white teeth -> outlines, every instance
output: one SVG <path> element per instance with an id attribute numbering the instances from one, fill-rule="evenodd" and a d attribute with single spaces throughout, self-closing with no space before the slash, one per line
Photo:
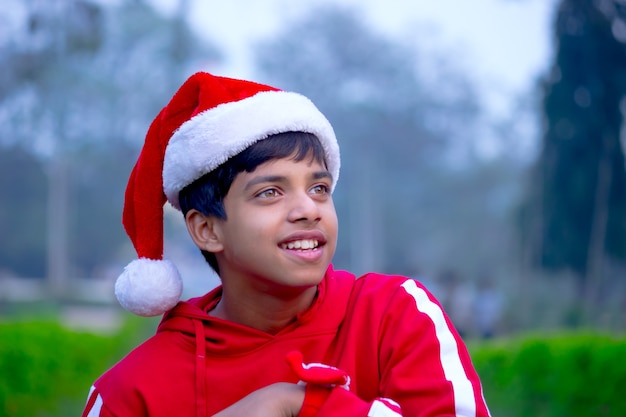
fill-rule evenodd
<path id="1" fill-rule="evenodd" d="M 303 250 L 314 249 L 319 246 L 319 242 L 316 240 L 310 239 L 312 240 L 301 240 L 293 241 L 288 243 L 284 243 L 280 246 L 284 249 L 297 250 Z"/>

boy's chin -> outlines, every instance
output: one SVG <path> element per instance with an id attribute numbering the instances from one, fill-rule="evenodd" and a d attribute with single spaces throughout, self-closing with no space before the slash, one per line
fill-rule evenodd
<path id="1" fill-rule="evenodd" d="M 327 267 L 322 270 L 316 271 L 307 271 L 307 273 L 300 274 L 296 274 L 292 273 L 285 276 L 280 282 L 283 286 L 287 288 L 291 288 L 296 291 L 300 290 L 301 291 L 307 290 L 307 289 L 312 287 L 316 287 L 323 281 Z"/>

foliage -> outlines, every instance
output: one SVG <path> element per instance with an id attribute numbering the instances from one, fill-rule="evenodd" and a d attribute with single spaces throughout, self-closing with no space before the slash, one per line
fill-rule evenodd
<path id="1" fill-rule="evenodd" d="M 534 264 L 549 270 L 575 270 L 584 280 L 598 274 L 597 265 L 606 256 L 626 261 L 626 171 L 624 167 L 624 152 L 621 144 L 626 84 L 626 54 L 624 28 L 626 17 L 626 6 L 618 1 L 561 0 L 556 16 L 554 30 L 556 45 L 555 61 L 549 77 L 545 81 L 543 107 L 546 126 L 542 150 L 535 174 L 532 193 L 527 206 L 528 223 L 523 224 L 529 247 L 534 249 Z"/>
<path id="2" fill-rule="evenodd" d="M 626 353 L 626 338 L 589 333 L 575 333 L 549 336 L 541 335 L 528 336 L 482 344 L 471 349 L 473 361 L 483 382 L 484 395 L 494 416 L 509 417 L 585 417 L 589 416 L 614 417 L 626 415 L 626 404 L 623 400 L 622 388 L 626 382 L 626 362 L 622 359 Z"/>
<path id="3" fill-rule="evenodd" d="M 49 415 L 79 415 L 80 409 L 76 410 L 76 404 L 85 401 L 89 386 L 92 384 L 94 376 L 104 371 L 106 364 L 111 364 L 116 340 L 112 338 L 90 334 L 73 333 L 53 322 L 19 322 L 0 324 L 1 343 L 0 348 L 0 414 L 7 416 L 26 417 Z"/>
<path id="4" fill-rule="evenodd" d="M 15 417 L 58 416 L 80 415 L 86 400 L 89 388 L 97 377 L 153 332 L 152 322 L 130 317 L 116 334 L 96 334 L 68 329 L 57 322 L 28 319 L 11 322 L 0 322 L 0 411 L 0 415 Z"/>

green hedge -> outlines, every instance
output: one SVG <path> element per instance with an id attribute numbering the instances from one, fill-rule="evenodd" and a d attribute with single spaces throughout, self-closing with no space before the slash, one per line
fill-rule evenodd
<path id="1" fill-rule="evenodd" d="M 72 331 L 55 322 L 33 321 L 18 321 L 16 322 L 0 322 L 0 416 L 21 417 L 80 416 L 87 397 L 88 391 L 95 378 L 113 364 L 130 349 L 130 343 L 136 343 L 135 330 L 127 326 L 115 336 L 108 336 Z"/>
<path id="2" fill-rule="evenodd" d="M 473 359 L 484 385 L 484 394 L 494 417 L 626 417 L 626 339 L 596 334 L 565 334 L 556 336 L 537 335 L 504 340 L 497 340 L 470 346 Z M 22 322 L 0 323 L 0 416 L 25 417 L 79 416 L 93 380 L 120 358 L 131 348 L 154 330 L 150 321 L 132 319 L 118 334 L 109 336 L 72 331 L 54 322 Z"/>
<path id="3" fill-rule="evenodd" d="M 472 357 L 483 382 L 484 394 L 494 417 L 626 417 L 626 338 L 595 334 L 563 334 L 554 336 L 539 335 L 492 342 L 471 348 Z"/>

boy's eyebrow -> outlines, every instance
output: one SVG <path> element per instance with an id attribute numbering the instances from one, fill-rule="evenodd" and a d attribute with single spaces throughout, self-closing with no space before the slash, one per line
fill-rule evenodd
<path id="1" fill-rule="evenodd" d="M 269 175 L 267 176 L 262 176 L 256 177 L 252 179 L 245 185 L 244 190 L 248 190 L 248 189 L 260 184 L 268 182 L 278 182 L 285 181 L 287 177 L 283 176 L 273 175 Z"/>
<path id="2" fill-rule="evenodd" d="M 268 175 L 266 176 L 262 176 L 256 177 L 252 179 L 245 185 L 244 190 L 247 190 L 259 184 L 270 182 L 283 182 L 287 180 L 287 176 L 275 175 Z M 327 178 L 332 181 L 332 176 L 329 171 L 323 170 L 325 171 L 317 171 L 312 174 L 312 178 L 315 180 L 323 179 Z"/>
<path id="3" fill-rule="evenodd" d="M 330 172 L 326 170 L 322 170 L 324 171 L 319 171 L 314 173 L 313 175 L 313 179 L 317 180 L 319 179 L 323 179 L 327 178 L 332 181 L 332 176 Z"/>

